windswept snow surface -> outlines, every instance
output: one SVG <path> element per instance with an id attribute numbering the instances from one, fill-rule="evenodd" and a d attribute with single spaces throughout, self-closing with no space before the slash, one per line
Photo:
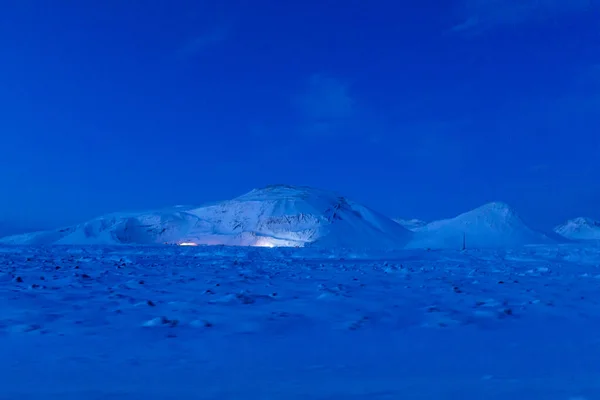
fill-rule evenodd
<path id="1" fill-rule="evenodd" d="M 283 246 L 287 247 L 322 246 L 341 248 L 345 247 L 379 249 L 402 248 L 412 238 L 412 233 L 383 215 L 334 193 L 313 188 L 282 185 L 274 185 L 261 189 L 256 189 L 235 199 L 201 207 L 179 207 L 151 212 L 108 215 L 77 226 L 55 231 L 5 238 L 0 243 L 11 244 L 68 244 L 72 245 L 91 244 L 177 244 L 181 242 L 211 245 L 255 246 L 268 247 Z"/>
<path id="2" fill-rule="evenodd" d="M 600 247 L 580 245 L 526 247 L 519 250 L 357 252 L 310 249 L 201 247 L 0 247 L 0 287 L 2 302 L 0 325 L 0 399 L 74 400 L 79 399 L 184 399 L 339 399 L 590 400 L 600 398 L 600 295 Z"/>
<path id="3" fill-rule="evenodd" d="M 589 218 L 575 218 L 564 223 L 558 226 L 554 229 L 554 232 L 568 239 L 575 240 L 593 240 L 600 241 L 600 222 Z"/>
<path id="4" fill-rule="evenodd" d="M 402 219 L 394 219 L 395 223 L 396 222 L 405 228 L 411 231 L 413 231 L 426 225 L 427 225 L 427 222 L 417 219 L 412 219 L 408 220 Z"/>
<path id="5" fill-rule="evenodd" d="M 416 248 L 449 249 L 462 249 L 464 239 L 467 248 L 508 248 L 529 245 L 554 243 L 554 240 L 543 234 L 535 231 L 528 227 L 511 207 L 501 202 L 493 202 L 450 219 L 435 221 L 415 230 L 415 237 L 409 247 Z"/>

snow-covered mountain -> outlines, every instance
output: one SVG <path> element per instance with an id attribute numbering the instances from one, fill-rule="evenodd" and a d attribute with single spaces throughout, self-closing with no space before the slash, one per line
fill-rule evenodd
<path id="1" fill-rule="evenodd" d="M 554 228 L 554 232 L 570 240 L 600 240 L 600 221 L 596 221 L 592 219 L 580 217 L 578 218 L 572 219 Z"/>
<path id="2" fill-rule="evenodd" d="M 331 192 L 312 188 L 281 185 L 274 185 L 252 191 L 235 199 L 214 204 L 197 207 L 180 206 L 162 210 L 138 213 L 124 213 L 107 215 L 79 225 L 49 232 L 41 232 L 10 237 L 0 240 L 0 243 L 21 244 L 155 244 L 161 243 L 176 244 L 186 243 L 216 245 L 261 246 L 269 247 L 314 245 L 330 247 L 379 248 L 399 248 L 405 246 L 412 237 L 412 233 L 390 219 L 370 209 Z"/>
<path id="3" fill-rule="evenodd" d="M 534 231 L 525 224 L 511 207 L 501 202 L 493 202 L 453 218 L 432 222 L 422 227 L 415 229 L 415 237 L 408 247 L 415 248 L 443 248 L 462 249 L 464 239 L 467 248 L 501 248 L 516 247 L 524 245 L 553 243 L 554 240 L 541 233 Z"/>
<path id="4" fill-rule="evenodd" d="M 426 225 L 427 225 L 427 222 L 419 219 L 394 219 L 395 223 L 396 222 L 405 228 L 411 231 L 413 231 Z"/>
<path id="5" fill-rule="evenodd" d="M 29 233 L 12 236 L 0 239 L 0 243 L 9 244 L 26 244 L 39 245 L 62 244 L 102 244 L 107 245 L 125 243 L 150 244 L 155 243 L 163 243 L 176 240 L 181 233 L 196 223 L 197 218 L 187 215 L 185 209 L 175 208 L 147 212 L 115 213 L 103 216 L 84 223 L 55 230 Z"/>

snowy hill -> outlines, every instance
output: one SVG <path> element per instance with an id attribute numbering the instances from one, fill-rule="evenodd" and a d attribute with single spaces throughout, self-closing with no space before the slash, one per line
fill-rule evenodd
<path id="1" fill-rule="evenodd" d="M 394 219 L 394 221 L 410 231 L 413 231 L 426 225 L 427 225 L 427 222 L 422 220 L 416 219 L 412 219 L 408 220 L 404 219 Z"/>
<path id="2" fill-rule="evenodd" d="M 145 244 L 157 244 L 176 240 L 180 234 L 194 224 L 197 219 L 176 208 L 157 211 L 134 213 L 115 213 L 100 217 L 81 224 L 56 230 L 36 232 L 11 236 L 0 239 L 0 243 L 9 244 L 47 245 L 56 244 L 84 244 L 105 245 L 130 243 Z"/>
<path id="3" fill-rule="evenodd" d="M 207 243 L 207 239 L 212 240 L 220 240 L 224 237 L 228 238 L 228 244 L 267 246 L 304 246 L 311 243 L 329 247 L 395 248 L 404 246 L 411 239 L 411 233 L 386 217 L 352 201 L 331 192 L 312 188 L 281 185 L 275 185 L 260 189 L 256 189 L 235 199 L 213 205 L 187 211 L 204 221 L 210 221 L 214 234 L 210 239 L 202 235 L 196 236 L 192 233 L 185 240 Z"/>
<path id="4" fill-rule="evenodd" d="M 252 191 L 235 199 L 214 204 L 198 207 L 180 206 L 162 210 L 139 213 L 124 213 L 107 215 L 76 226 L 49 232 L 41 232 L 10 237 L 0 240 L 0 243 L 19 244 L 178 244 L 185 243 L 215 245 L 255 246 L 274 247 L 278 246 L 303 247 L 309 244 L 328 247 L 381 248 L 401 248 L 412 238 L 412 233 L 385 216 L 331 192 L 312 188 L 281 185 L 274 185 Z"/>
<path id="5" fill-rule="evenodd" d="M 572 219 L 558 226 L 554 230 L 554 232 L 568 239 L 575 240 L 600 240 L 600 221 L 596 221 L 589 218 L 579 218 Z"/>
<path id="6" fill-rule="evenodd" d="M 415 248 L 441 248 L 462 249 L 464 236 L 467 248 L 506 248 L 532 244 L 540 244 L 553 243 L 554 240 L 541 233 L 537 232 L 526 226 L 514 210 L 504 203 L 494 202 L 462 214 L 454 218 L 432 222 L 415 230 L 415 237 L 408 247 Z"/>

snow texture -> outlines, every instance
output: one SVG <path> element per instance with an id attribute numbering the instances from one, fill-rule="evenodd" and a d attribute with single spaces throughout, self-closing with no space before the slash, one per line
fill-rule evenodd
<path id="1" fill-rule="evenodd" d="M 580 217 L 568 221 L 558 226 L 554 230 L 554 232 L 568 239 L 575 240 L 589 240 L 600 241 L 600 222 L 587 218 Z"/>
<path id="2" fill-rule="evenodd" d="M 92 400 L 107 399 L 196 399 L 370 399 L 559 400 L 600 398 L 600 344 L 597 333 L 600 326 L 600 247 L 569 244 L 516 249 L 366 252 L 284 248 L 143 246 L 33 247 L 0 247 L 0 290 L 3 303 L 0 318 L 0 399 Z"/>
<path id="3" fill-rule="evenodd" d="M 413 231 L 426 225 L 427 225 L 427 222 L 419 219 L 411 219 L 407 220 L 403 219 L 394 219 L 394 221 L 398 223 L 407 229 L 411 231 Z"/>
<path id="4" fill-rule="evenodd" d="M 413 248 L 462 249 L 464 244 L 468 248 L 505 248 L 518 247 L 526 245 L 547 244 L 555 242 L 555 240 L 528 227 L 511 207 L 501 202 L 493 202 L 458 216 L 454 218 L 432 222 L 422 227 L 415 229 L 415 236 L 409 247 Z"/>

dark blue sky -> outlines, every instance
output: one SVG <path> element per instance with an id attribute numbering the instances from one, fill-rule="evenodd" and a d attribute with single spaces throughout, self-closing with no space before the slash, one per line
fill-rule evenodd
<path id="1" fill-rule="evenodd" d="M 403 1 L 327 0 L 81 1 L 20 0 L 3 2 L 0 24 L 1 61 L 0 66 L 0 220 L 6 230 L 53 227 L 78 222 L 107 212 L 221 200 L 270 183 L 301 184 L 333 189 L 392 216 L 432 219 L 450 216 L 496 199 L 511 203 L 531 225 L 545 228 L 578 215 L 600 218 L 600 6 L 597 0 L 439 0 Z"/>

